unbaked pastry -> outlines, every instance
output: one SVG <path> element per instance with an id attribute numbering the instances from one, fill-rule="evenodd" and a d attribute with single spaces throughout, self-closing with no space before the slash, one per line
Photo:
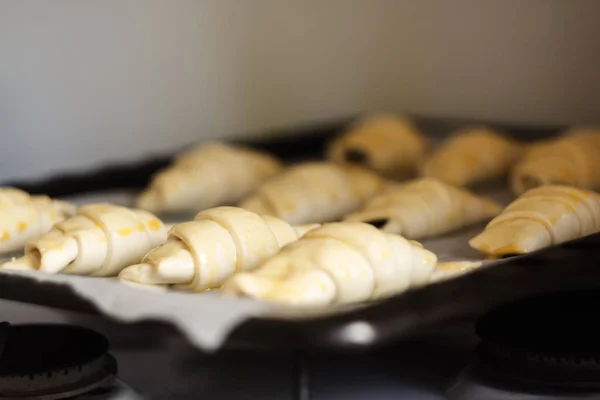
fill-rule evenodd
<path id="1" fill-rule="evenodd" d="M 402 292 L 410 288 L 427 284 L 438 260 L 433 253 L 425 249 L 418 243 L 407 240 L 400 236 L 382 232 L 365 223 L 339 222 L 324 225 L 307 233 L 299 240 L 287 246 L 252 272 L 236 274 L 226 282 L 222 290 L 224 294 L 240 295 L 263 300 L 297 306 L 323 306 L 361 302 L 385 297 Z"/>
<path id="2" fill-rule="evenodd" d="M 307 231 L 319 225 L 312 225 L 294 227 L 275 217 L 256 214 L 237 207 L 217 207 L 199 213 L 193 221 L 175 225 L 169 232 L 168 240 L 162 245 L 154 249 L 145 256 L 141 264 L 133 265 L 124 269 L 118 277 L 123 281 L 149 285 L 173 285 L 174 289 L 198 292 L 208 289 L 220 287 L 227 278 L 237 271 L 250 271 L 285 245 L 297 239 Z"/>
<path id="3" fill-rule="evenodd" d="M 423 164 L 421 172 L 423 176 L 436 178 L 458 186 L 466 186 L 474 184 L 497 180 L 506 176 L 513 165 L 521 156 L 521 146 L 492 129 L 483 127 L 471 127 L 459 131 L 440 146 Z"/>
<path id="4" fill-rule="evenodd" d="M 75 213 L 75 206 L 63 201 L 51 199 L 43 195 L 36 195 L 32 196 L 21 190 L 10 187 L 0 187 L 0 255 L 20 250 L 29 241 L 49 231 L 55 223 L 62 221 Z"/>
<path id="5" fill-rule="evenodd" d="M 390 187 L 372 199 L 358 212 L 346 216 L 345 221 L 359 221 L 369 223 L 386 232 L 400 234 L 411 239 L 420 239 L 439 235 L 453 231 L 466 226 L 491 219 L 501 211 L 501 207 L 490 199 L 432 178 L 423 178 Z"/>
<path id="6" fill-rule="evenodd" d="M 600 230 L 600 195 L 591 191 L 560 185 L 548 185 L 532 189 L 526 192 L 504 209 L 501 214 L 491 221 L 482 233 L 470 240 L 469 245 L 485 254 L 497 256 L 529 253 L 549 246 L 584 236 Z"/>
<path id="7" fill-rule="evenodd" d="M 249 194 L 263 181 L 280 171 L 281 163 L 269 155 L 249 149 L 217 143 L 207 143 L 177 157 L 173 165 L 154 176 L 149 186 L 136 200 L 136 207 L 157 213 L 170 212 L 197 211 L 219 205 L 235 204 Z"/>
<path id="8" fill-rule="evenodd" d="M 384 181 L 370 171 L 357 167 L 346 167 L 324 162 L 309 162 L 292 167 L 261 185 L 255 193 L 240 204 L 241 207 L 259 214 L 273 215 L 293 225 L 328 222 L 341 219 L 344 215 L 357 209 L 384 186 Z"/>
<path id="9" fill-rule="evenodd" d="M 524 157 L 515 167 L 511 173 L 510 185 L 514 193 L 518 195 L 530 189 L 544 185 L 557 184 L 580 187 L 586 189 L 600 189 L 600 129 L 586 128 L 577 128 L 569 131 L 558 139 L 542 141 L 529 146 Z"/>
<path id="10" fill-rule="evenodd" d="M 429 146 L 426 139 L 408 119 L 392 115 L 382 114 L 369 117 L 361 120 L 346 133 L 331 143 L 328 150 L 328 158 L 336 163 L 343 165 L 359 165 L 370 169 L 386 177 L 398 179 L 404 179 L 412 177 L 417 174 L 418 166 L 422 161 Z"/>
<path id="11" fill-rule="evenodd" d="M 78 208 L 75 216 L 55 225 L 50 232 L 28 243 L 25 247 L 25 256 L 1 265 L 0 269 L 16 269 L 37 270 L 49 273 L 59 273 L 96 276 L 115 276 L 125 267 L 141 260 L 144 255 L 154 247 L 165 241 L 167 232 L 162 222 L 153 215 L 145 211 L 107 204 L 90 204 Z"/>

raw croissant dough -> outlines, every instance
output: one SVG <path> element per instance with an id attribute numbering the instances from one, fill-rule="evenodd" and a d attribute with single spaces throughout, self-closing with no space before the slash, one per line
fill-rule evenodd
<path id="1" fill-rule="evenodd" d="M 382 114 L 366 118 L 360 121 L 346 133 L 331 143 L 328 152 L 328 158 L 338 164 L 345 165 L 360 165 L 387 177 L 399 179 L 405 179 L 414 176 L 428 148 L 428 142 L 424 137 L 409 120 L 395 116 Z"/>
<path id="2" fill-rule="evenodd" d="M 495 218 L 490 222 L 482 233 L 470 240 L 469 244 L 474 248 L 485 254 L 498 256 L 527 253 L 556 244 L 581 237 L 596 232 L 600 231 L 600 195 L 594 192 L 567 186 L 553 185 L 547 185 L 527 191 L 516 200 L 510 204 Z"/>
<path id="3" fill-rule="evenodd" d="M 120 280 L 149 285 L 173 285 L 177 289 L 197 292 L 212 288 L 220 287 L 227 278 L 237 271 L 249 271 L 274 254 L 283 246 L 297 239 L 307 231 L 319 225 L 293 227 L 281 220 L 267 215 L 260 215 L 235 207 L 219 207 L 200 212 L 193 221 L 176 225 L 171 229 L 166 243 L 154 249 L 144 257 L 141 264 L 133 265 L 123 270 L 119 276 Z"/>
<path id="4" fill-rule="evenodd" d="M 558 139 L 545 141 L 531 145 L 527 151 L 524 158 L 515 167 L 511 173 L 510 185 L 514 193 L 518 195 L 528 190 L 542 185 L 557 184 L 580 187 L 587 189 L 595 189 L 600 188 L 600 129 L 582 128 L 571 130 Z"/>
<path id="5" fill-rule="evenodd" d="M 75 207 L 65 202 L 51 199 L 44 195 L 31 196 L 27 193 L 18 189 L 9 187 L 0 187 L 0 254 L 8 253 L 21 250 L 27 242 L 49 231 L 55 223 L 62 221 L 75 213 Z"/>
<path id="6" fill-rule="evenodd" d="M 381 229 L 386 232 L 400 234 L 411 239 L 420 239 L 443 234 L 476 223 L 491 219 L 501 211 L 501 207 L 490 199 L 476 195 L 464 189 L 453 186 L 432 178 L 423 178 L 389 188 L 369 201 L 362 210 L 346 216 L 345 221 L 357 221 L 369 223 Z"/>
<path id="7" fill-rule="evenodd" d="M 505 177 L 514 163 L 521 157 L 521 148 L 517 143 L 488 128 L 465 128 L 449 139 L 425 161 L 421 171 L 422 176 L 436 178 L 458 186 L 465 186 L 499 179 Z"/>
<path id="8" fill-rule="evenodd" d="M 196 211 L 224 204 L 235 204 L 249 194 L 263 181 L 280 171 L 281 167 L 280 163 L 271 156 L 249 149 L 216 143 L 210 143 L 202 145 L 178 157 L 172 166 L 158 173 L 153 179 L 150 185 L 139 197 L 136 202 L 137 207 L 153 212 L 171 212 Z"/>
<path id="9" fill-rule="evenodd" d="M 240 204 L 241 207 L 259 214 L 273 215 L 293 225 L 328 222 L 341 219 L 344 215 L 355 210 L 384 186 L 383 180 L 367 170 L 356 167 L 346 167 L 324 162 L 311 162 L 294 166 L 266 182 L 249 198 Z"/>
<path id="10" fill-rule="evenodd" d="M 97 276 L 115 276 L 125 267 L 139 261 L 149 251 L 166 240 L 166 229 L 161 221 L 151 214 L 145 211 L 106 204 L 91 204 L 79 208 L 75 216 L 57 224 L 50 232 L 28 243 L 25 248 L 25 256 L 2 265 L 0 269 L 31 269 L 51 273 L 60 273 Z"/>
<path id="11" fill-rule="evenodd" d="M 223 294 L 236 294 L 285 304 L 307 306 L 322 306 L 360 302 L 385 297 L 418 286 L 428 283 L 437 261 L 436 256 L 416 242 L 409 241 L 400 236 L 382 232 L 367 224 L 342 222 L 326 224 L 305 234 L 301 239 L 285 247 L 276 255 L 268 260 L 253 272 L 235 274 L 223 287 Z"/>

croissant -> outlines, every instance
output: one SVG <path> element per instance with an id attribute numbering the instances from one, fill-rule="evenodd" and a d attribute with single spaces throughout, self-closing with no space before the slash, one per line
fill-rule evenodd
<path id="1" fill-rule="evenodd" d="M 521 147 L 515 142 L 488 128 L 482 127 L 470 127 L 462 130 L 448 140 L 426 160 L 421 169 L 422 176 L 436 178 L 457 186 L 464 186 L 496 180 L 505 177 L 514 163 L 521 157 Z"/>
<path id="2" fill-rule="evenodd" d="M 42 195 L 31 196 L 22 190 L 10 187 L 0 187 L 0 254 L 8 253 L 21 250 L 27 242 L 49 231 L 55 223 L 59 222 L 74 214 L 75 207 L 67 202 L 52 199 Z"/>
<path id="3" fill-rule="evenodd" d="M 49 273 L 60 273 L 97 276 L 115 276 L 125 267 L 139 261 L 149 251 L 166 240 L 166 229 L 161 221 L 148 212 L 107 204 L 91 204 L 79 208 L 75 216 L 55 225 L 50 232 L 28 243 L 25 247 L 25 256 L 1 265 L 0 269 L 22 269 L 37 270 Z"/>
<path id="4" fill-rule="evenodd" d="M 153 212 L 173 212 L 196 211 L 224 204 L 235 204 L 255 189 L 262 181 L 278 172 L 281 168 L 281 164 L 271 156 L 249 149 L 216 143 L 207 143 L 200 146 L 178 157 L 172 166 L 162 171 L 155 176 L 148 187 L 136 200 L 136 207 Z"/>
<path id="5" fill-rule="evenodd" d="M 558 139 L 548 140 L 532 145 L 527 151 L 524 158 L 516 165 L 511 173 L 510 184 L 514 193 L 519 195 L 530 189 L 543 185 L 556 184 L 580 187 L 586 189 L 593 189 L 600 188 L 600 129 L 584 128 L 580 129 L 573 129 Z"/>
<path id="6" fill-rule="evenodd" d="M 600 230 L 600 195 L 591 191 L 560 185 L 548 185 L 532 189 L 526 192 L 505 208 L 502 212 L 488 224 L 483 232 L 469 241 L 470 246 L 485 254 L 497 256 L 519 254 L 524 254 L 556 244 L 584 236 Z"/>
<path id="7" fill-rule="evenodd" d="M 394 186 L 389 188 L 369 201 L 364 208 L 355 213 L 346 216 L 344 221 L 357 221 L 369 223 L 386 232 L 400 234 L 411 239 L 420 239 L 444 234 L 469 225 L 491 219 L 501 211 L 501 207 L 491 200 L 485 197 L 476 195 L 464 189 L 453 186 L 432 178 L 421 178 L 407 183 Z"/>
<path id="8" fill-rule="evenodd" d="M 409 178 L 415 175 L 429 146 L 426 139 L 408 119 L 383 114 L 369 117 L 360 121 L 346 133 L 332 142 L 328 149 L 328 158 L 334 162 L 343 165 L 359 165 L 370 169 L 382 175 L 390 178 L 403 179 Z"/>
<path id="9" fill-rule="evenodd" d="M 168 240 L 162 245 L 154 249 L 144 257 L 141 264 L 129 266 L 120 273 L 119 278 L 123 281 L 149 285 L 174 285 L 175 289 L 197 292 L 212 288 L 220 287 L 227 278 L 237 271 L 250 271 L 267 258 L 273 255 L 283 246 L 297 239 L 303 234 L 318 225 L 294 227 L 279 219 L 265 215 L 260 215 L 235 207 L 217 207 L 199 213 L 193 221 L 175 225 L 169 232 Z"/>
<path id="10" fill-rule="evenodd" d="M 238 295 L 292 305 L 311 306 L 322 306 L 353 303 L 382 298 L 428 283 L 437 261 L 436 256 L 416 242 L 409 241 L 400 236 L 382 232 L 366 223 L 339 222 L 326 224 L 305 234 L 301 239 L 287 246 L 252 272 L 236 274 L 225 283 L 222 293 Z"/>
<path id="11" fill-rule="evenodd" d="M 297 225 L 309 223 L 319 223 L 339 220 L 346 214 L 355 210 L 384 186 L 384 181 L 369 171 L 355 167 L 345 167 L 325 162 L 309 162 L 292 167 L 261 185 L 255 193 L 240 204 L 240 207 L 259 214 L 265 214 L 275 216 L 291 224 Z"/>

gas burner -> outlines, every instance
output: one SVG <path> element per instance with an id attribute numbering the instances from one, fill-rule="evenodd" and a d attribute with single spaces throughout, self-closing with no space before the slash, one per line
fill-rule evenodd
<path id="1" fill-rule="evenodd" d="M 87 329 L 66 325 L 37 324 L 12 326 L 0 323 L 0 399 L 33 399 L 38 400 L 79 399 L 86 395 L 109 391 L 113 385 L 117 374 L 117 362 L 108 352 L 109 343 L 102 335 Z"/>
<path id="2" fill-rule="evenodd" d="M 566 292 L 532 298 L 508 304 L 491 311 L 477 323 L 476 331 L 481 340 L 476 349 L 474 360 L 461 374 L 448 393 L 448 398 L 458 400 L 481 399 L 514 399 L 516 395 L 534 399 L 600 399 L 600 306 L 600 289 L 586 291 Z"/>

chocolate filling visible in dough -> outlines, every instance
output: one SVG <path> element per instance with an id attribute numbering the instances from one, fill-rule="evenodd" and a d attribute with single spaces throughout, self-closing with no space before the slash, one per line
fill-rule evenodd
<path id="1" fill-rule="evenodd" d="M 527 191 L 528 190 L 542 186 L 545 184 L 544 180 L 538 177 L 534 176 L 527 174 L 529 175 L 525 175 L 521 178 L 521 182 L 523 186 L 523 190 Z"/>
<path id="2" fill-rule="evenodd" d="M 363 150 L 355 148 L 347 148 L 344 154 L 344 157 L 347 162 L 361 164 L 367 164 L 368 162 L 368 156 Z"/>
<path id="3" fill-rule="evenodd" d="M 383 228 L 389 221 L 390 220 L 383 218 L 385 219 L 377 219 L 366 221 L 364 221 L 364 222 L 373 226 L 379 229 Z"/>

